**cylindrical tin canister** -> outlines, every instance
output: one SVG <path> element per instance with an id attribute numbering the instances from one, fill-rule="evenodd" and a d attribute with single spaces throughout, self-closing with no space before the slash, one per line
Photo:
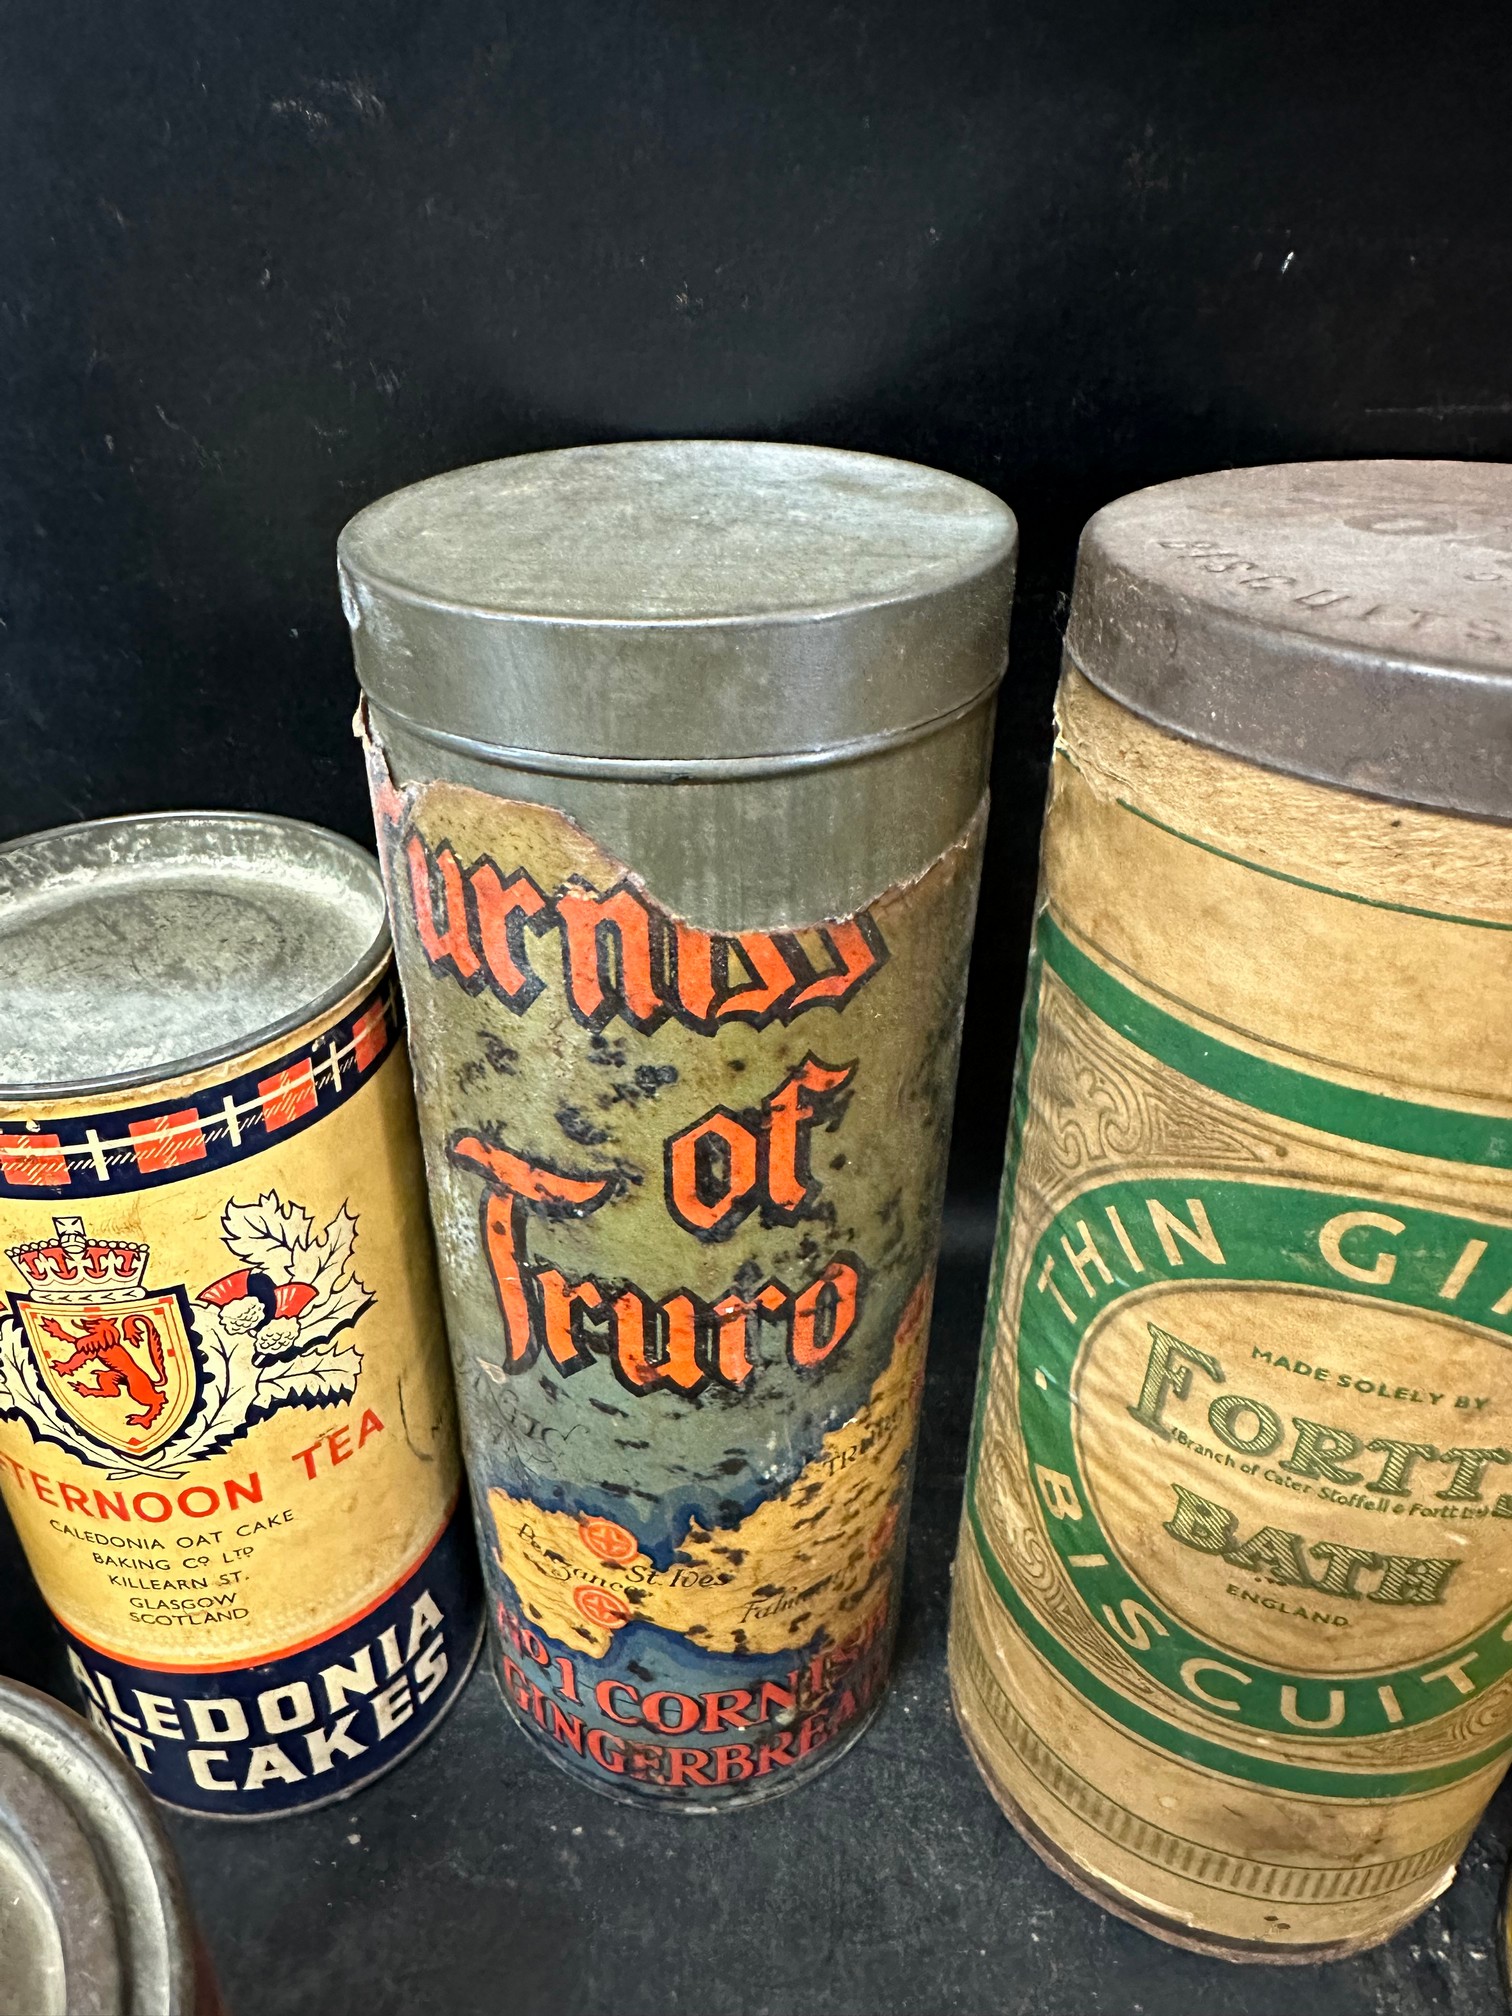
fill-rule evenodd
<path id="1" fill-rule="evenodd" d="M 950 1667 L 961 1724 L 990 1786 L 1046 1858 L 1120 1914 L 1170 1939 L 1244 1959 L 1323 1958 L 1383 1939 L 1438 1895 L 1506 1762 L 1512 1725 L 1512 893 L 1512 469 L 1438 463 L 1340 463 L 1216 473 L 1126 497 L 1093 518 L 1082 544 L 1061 690 L 1035 937 L 955 1595 Z"/>
<path id="2" fill-rule="evenodd" d="M 766 1796 L 801 1781 L 856 1737 L 881 1696 L 894 1628 L 966 960 L 979 863 L 993 697 L 1004 663 L 1015 532 L 1008 510 L 974 485 L 882 458 L 750 443 L 662 443 L 536 455 L 446 475 L 374 504 L 342 536 L 343 589 L 367 703 L 375 800 L 407 1004 L 467 1457 L 492 1585 L 500 1678 L 516 1720 L 555 1760 L 609 1794 L 695 1810 Z"/>
<path id="3" fill-rule="evenodd" d="M 80 1718 L 33 1689 L 0 1682 L 0 2016 L 221 2016 L 211 1968 L 195 1933 L 176 1859 L 150 1801 L 121 1757 Z"/>
<path id="4" fill-rule="evenodd" d="M 477 1644 L 481 1622 L 410 1092 L 378 871 L 361 849 L 313 827 L 262 816 L 182 813 L 113 820 L 54 831 L 0 849 L 0 1265 L 0 1486 L 45 1597 L 64 1629 L 87 1708 L 169 1804 L 241 1819 L 312 1805 L 348 1791 L 399 1759 L 456 1694 Z"/>

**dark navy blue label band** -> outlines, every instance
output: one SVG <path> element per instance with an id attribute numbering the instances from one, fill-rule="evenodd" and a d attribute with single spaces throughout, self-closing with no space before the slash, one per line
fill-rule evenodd
<path id="1" fill-rule="evenodd" d="M 460 1499 L 444 1531 L 411 1575 L 362 1619 L 311 1646 L 258 1665 L 221 1671 L 165 1670 L 124 1662 L 70 1637 L 70 1660 L 91 1719 L 136 1763 L 152 1793 L 173 1806 L 224 1817 L 253 1818 L 315 1805 L 353 1789 L 393 1764 L 437 1722 L 464 1681 L 478 1641 L 480 1585 L 468 1507 Z M 212 1632 L 209 1622 L 183 1628 Z"/>

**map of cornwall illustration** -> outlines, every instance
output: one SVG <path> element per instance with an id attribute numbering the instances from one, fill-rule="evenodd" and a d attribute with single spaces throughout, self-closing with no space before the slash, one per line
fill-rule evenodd
<path id="1" fill-rule="evenodd" d="M 670 1569 L 658 1571 L 628 1530 L 614 1522 L 546 1509 L 494 1487 L 488 1494 L 503 1566 L 532 1622 L 558 1642 L 600 1659 L 626 1624 L 637 1619 L 687 1637 L 709 1652 L 774 1654 L 809 1644 L 823 1630 L 833 1643 L 850 1634 L 888 1590 L 907 1488 L 910 1454 L 923 1377 L 931 1283 L 917 1287 L 899 1323 L 890 1359 L 860 1411 L 825 1437 L 818 1454 L 789 1485 L 732 1525 L 707 1529 L 694 1521 Z"/>

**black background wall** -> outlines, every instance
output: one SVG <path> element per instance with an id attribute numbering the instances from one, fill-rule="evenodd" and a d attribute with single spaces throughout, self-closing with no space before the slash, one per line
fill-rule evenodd
<path id="1" fill-rule="evenodd" d="M 1024 558 L 971 1012 L 956 1182 L 984 1195 L 1000 1152 L 1058 638 L 1080 522 L 1102 501 L 1134 486 L 1217 464 L 1324 455 L 1512 455 L 1512 132 L 1504 8 L 1004 0 L 744 0 L 369 0 L 136 0 L 129 6 L 7 0 L 0 36 L 0 838 L 83 816 L 186 803 L 273 808 L 366 834 L 368 817 L 348 725 L 354 693 L 331 565 L 336 531 L 353 508 L 400 483 L 472 459 L 596 439 L 698 433 L 804 438 L 923 459 L 989 484 L 1020 511 Z"/>

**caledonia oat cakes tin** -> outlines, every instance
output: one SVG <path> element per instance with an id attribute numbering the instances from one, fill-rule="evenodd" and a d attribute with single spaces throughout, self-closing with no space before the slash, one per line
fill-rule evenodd
<path id="1" fill-rule="evenodd" d="M 479 1633 L 476 1571 L 467 1524 L 391 954 L 376 866 L 356 847 L 316 828 L 262 816 L 183 813 L 106 821 L 42 834 L 0 852 L 0 1488 L 47 1601 L 65 1632 L 86 1707 L 165 1802 L 238 1819 L 304 1807 L 349 1791 L 402 1756 L 446 1708 L 464 1677 Z"/>

